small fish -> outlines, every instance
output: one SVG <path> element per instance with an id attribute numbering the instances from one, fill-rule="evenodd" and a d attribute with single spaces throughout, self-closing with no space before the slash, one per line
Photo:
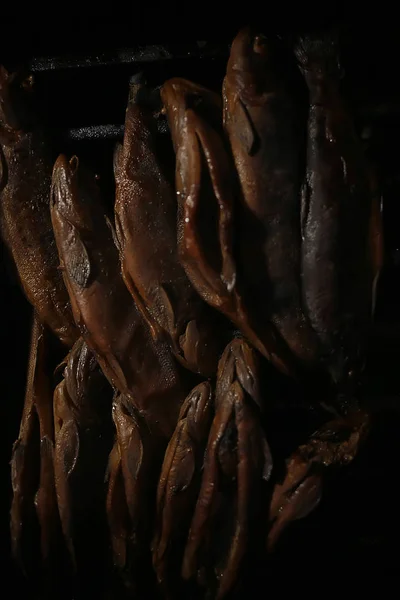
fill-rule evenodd
<path id="1" fill-rule="evenodd" d="M 54 431 L 52 393 L 52 380 L 49 351 L 50 332 L 40 322 L 38 316 L 34 314 L 31 339 L 26 392 L 19 436 L 13 447 L 11 463 L 11 471 L 13 495 L 11 509 L 11 538 L 13 554 L 23 566 L 32 561 L 32 549 L 39 541 L 30 539 L 35 531 L 35 521 L 39 526 L 40 544 L 42 558 L 45 565 L 54 559 L 54 553 L 60 541 L 59 536 L 61 530 L 56 497 L 54 477 Z"/>
<path id="2" fill-rule="evenodd" d="M 104 477 L 112 442 L 111 402 L 112 392 L 92 353 L 81 338 L 75 344 L 68 357 L 64 372 L 64 379 L 59 383 L 54 392 L 54 417 L 55 439 L 54 464 L 58 506 L 63 532 L 72 562 L 79 577 L 89 578 L 98 570 L 105 558 L 105 548 L 101 542 L 106 539 L 105 513 L 102 509 L 105 503 Z"/>
<path id="3" fill-rule="evenodd" d="M 210 383 L 204 381 L 194 388 L 183 403 L 175 431 L 167 447 L 158 486 L 157 503 L 156 535 L 153 544 L 153 563 L 159 582 L 165 591 L 174 597 L 174 583 L 179 576 L 183 550 L 200 485 L 204 454 L 212 418 L 213 395 Z"/>
<path id="4" fill-rule="evenodd" d="M 225 597 L 235 585 L 254 529 L 253 511 L 262 481 L 269 481 L 273 467 L 270 449 L 260 422 L 259 408 L 260 402 L 257 383 L 258 367 L 255 352 L 241 339 L 235 339 L 227 347 L 219 364 L 215 398 L 215 415 L 210 430 L 205 455 L 201 486 L 190 529 L 183 559 L 182 575 L 186 580 L 197 576 L 200 585 L 204 574 L 205 584 L 218 586 L 217 599 Z"/>
<path id="5" fill-rule="evenodd" d="M 151 584 L 151 560 L 150 549 L 156 499 L 156 489 L 165 447 L 164 443 L 151 434 L 149 427 L 130 400 L 122 395 L 117 395 L 114 400 L 112 412 L 116 431 L 116 439 L 114 447 L 110 455 L 108 483 L 107 512 L 112 542 L 114 563 L 125 572 L 127 578 L 135 588 L 138 594 L 140 586 L 145 586 L 148 592 Z"/>
<path id="6" fill-rule="evenodd" d="M 286 474 L 282 482 L 275 484 L 269 511 L 269 531 L 267 539 L 267 548 L 269 552 L 273 551 L 283 532 L 291 522 L 306 517 L 317 507 L 321 499 L 324 475 L 328 467 L 348 465 L 354 460 L 366 438 L 370 428 L 370 418 L 368 414 L 359 409 L 352 411 L 344 418 L 339 418 L 328 422 L 315 432 L 306 443 L 299 447 L 293 455 L 288 459 L 286 467 Z"/>

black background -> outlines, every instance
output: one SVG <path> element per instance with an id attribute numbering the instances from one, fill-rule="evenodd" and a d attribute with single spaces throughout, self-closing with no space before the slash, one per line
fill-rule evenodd
<path id="1" fill-rule="evenodd" d="M 7 8 L 0 26 L 0 61 L 10 68 L 28 62 L 35 56 L 67 56 L 72 64 L 77 57 L 105 53 L 111 61 L 117 48 L 133 48 L 145 44 L 166 44 L 172 53 L 180 54 L 198 41 L 209 41 L 210 53 L 216 52 L 219 58 L 186 58 L 144 65 L 113 65 L 37 73 L 36 77 L 43 96 L 42 108 L 49 125 L 63 132 L 80 126 L 123 123 L 129 76 L 142 68 L 157 86 L 170 76 L 185 76 L 216 89 L 221 85 L 229 43 L 242 25 L 254 21 L 264 30 L 291 33 L 335 25 L 342 30 L 342 49 L 347 94 L 360 130 L 369 129 L 369 152 L 377 164 L 383 192 L 386 260 L 379 289 L 377 322 L 370 349 L 365 394 L 376 412 L 374 428 L 369 443 L 355 463 L 326 484 L 325 497 L 319 508 L 308 518 L 294 525 L 284 540 L 269 572 L 262 578 L 266 596 L 269 589 L 307 591 L 323 578 L 328 587 L 375 581 L 381 585 L 385 580 L 398 581 L 399 486 L 400 432 L 400 351 L 399 286 L 400 246 L 400 101 L 399 76 L 400 38 L 388 13 L 381 15 L 377 7 L 371 15 L 365 8 L 350 19 L 341 5 L 324 12 L 287 5 L 280 9 L 258 8 L 234 9 L 232 4 L 219 15 L 206 3 L 182 7 L 181 3 L 151 4 L 146 8 L 137 3 L 124 12 L 121 5 L 85 12 L 76 2 L 44 10 L 19 8 L 21 15 L 7 18 Z M 3 454 L 1 487 L 4 505 L 1 513 L 6 577 L 10 579 L 9 594 L 23 591 L 21 578 L 9 559 L 8 533 L 9 481 L 9 461 L 12 442 L 17 438 L 25 383 L 25 366 L 28 348 L 30 309 L 19 290 L 6 261 L 0 262 L 1 278 L 2 399 Z M 111 156 L 114 140 L 65 143 L 61 151 L 78 153 L 101 173 L 106 188 L 111 190 Z M 287 428 L 295 427 L 288 416 Z"/>

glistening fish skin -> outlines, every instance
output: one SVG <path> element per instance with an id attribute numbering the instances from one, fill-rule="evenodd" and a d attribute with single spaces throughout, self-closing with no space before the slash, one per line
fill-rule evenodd
<path id="1" fill-rule="evenodd" d="M 173 431 L 185 393 L 178 368 L 167 344 L 162 341 L 154 342 L 123 281 L 120 270 L 118 250 L 113 241 L 113 234 L 107 222 L 94 178 L 80 168 L 76 156 L 69 161 L 61 155 L 56 162 L 53 172 L 51 214 L 64 278 L 70 297 L 74 317 L 84 340 L 93 351 L 103 371 L 113 386 L 133 403 L 152 429 L 160 435 L 168 437 Z"/>
<path id="2" fill-rule="evenodd" d="M 272 322 L 292 353 L 305 365 L 314 365 L 318 359 L 318 341 L 302 310 L 300 271 L 300 158 L 301 144 L 300 115 L 288 73 L 288 68 L 277 44 L 247 28 L 241 31 L 233 42 L 223 86 L 223 118 L 240 182 L 242 202 L 237 214 L 238 258 L 237 267 L 246 283 L 246 304 L 250 306 L 256 322 L 265 328 L 268 321 Z"/>
<path id="3" fill-rule="evenodd" d="M 191 281 L 204 300 L 227 316 L 263 355 L 273 362 L 285 374 L 291 371 L 290 360 L 283 344 L 269 323 L 260 329 L 253 321 L 251 312 L 243 302 L 233 254 L 234 230 L 234 206 L 237 191 L 233 166 L 223 140 L 221 109 L 221 100 L 219 96 L 202 87 L 182 79 L 173 79 L 166 82 L 160 91 L 169 124 L 176 154 L 176 185 L 180 206 L 178 229 L 178 247 L 180 259 Z"/>
<path id="4" fill-rule="evenodd" d="M 157 501 L 156 535 L 153 544 L 153 563 L 159 582 L 169 597 L 175 598 L 174 583 L 181 569 L 182 554 L 199 490 L 205 449 L 212 417 L 213 401 L 212 389 L 209 382 L 203 382 L 194 388 L 189 394 L 182 406 L 177 425 L 166 451 L 158 486 Z"/>
<path id="5" fill-rule="evenodd" d="M 71 347 L 78 335 L 73 319 L 66 290 L 58 266 L 58 256 L 50 217 L 49 202 L 52 162 L 46 137 L 37 123 L 31 109 L 31 97 L 34 93 L 31 87 L 31 79 L 23 80 L 19 74 L 10 74 L 0 66 L 0 222 L 2 236 L 15 264 L 22 287 L 28 299 L 34 307 L 40 320 L 48 325 L 62 342 Z"/>
<path id="6" fill-rule="evenodd" d="M 158 134 L 156 119 L 148 102 L 149 91 L 143 83 L 136 83 L 132 86 L 126 113 L 123 146 L 117 146 L 114 161 L 114 169 L 116 184 L 115 222 L 124 280 L 144 318 L 148 323 L 155 339 L 166 336 L 176 357 L 186 367 L 205 376 L 212 376 L 216 371 L 219 358 L 227 339 L 222 318 L 203 301 L 194 289 L 178 259 L 176 243 L 177 231 L 177 202 L 173 184 L 174 174 L 172 164 L 172 183 L 168 177 L 168 172 L 171 168 L 163 158 L 163 154 L 173 156 L 172 143 L 166 144 L 166 135 Z"/>
<path id="7" fill-rule="evenodd" d="M 302 196 L 302 271 L 304 298 L 311 325 L 319 337 L 328 367 L 335 382 L 342 385 L 363 363 L 365 335 L 371 314 L 372 265 L 368 250 L 371 207 L 371 195 L 364 156 L 352 120 L 343 100 L 340 89 L 340 68 L 338 62 L 337 45 L 334 39 L 326 38 L 303 38 L 298 41 L 295 53 L 309 91 L 309 106 L 307 144 L 307 174 Z"/>

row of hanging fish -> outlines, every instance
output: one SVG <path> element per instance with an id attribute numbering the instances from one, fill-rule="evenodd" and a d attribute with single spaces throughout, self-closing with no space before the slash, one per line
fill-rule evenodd
<path id="1" fill-rule="evenodd" d="M 25 294 L 34 310 L 26 393 L 19 435 L 12 452 L 11 536 L 14 555 L 28 573 L 33 547 L 49 571 L 60 551 L 61 537 L 74 576 L 89 579 L 112 560 L 137 598 L 153 572 L 160 597 L 177 598 L 189 583 L 220 599 L 235 590 L 252 545 L 261 543 L 267 560 L 288 524 L 310 513 L 320 501 L 324 473 L 329 466 L 347 464 L 354 458 L 368 431 L 369 417 L 357 400 L 357 383 L 362 372 L 383 250 L 379 197 L 341 91 L 341 71 L 334 39 L 300 38 L 289 56 L 280 42 L 244 29 L 233 42 L 221 94 L 181 78 L 166 81 L 156 95 L 140 76 L 131 79 L 123 143 L 117 145 L 114 156 L 115 200 L 113 212 L 103 202 L 98 181 L 75 156 L 52 158 L 50 141 L 35 116 L 33 78 L 0 70 L 0 194 L 1 232 Z M 274 369 L 306 390 L 321 381 L 309 402 L 325 407 L 326 422 L 276 469 L 280 459 L 269 442 L 271 396 L 261 379 Z"/>

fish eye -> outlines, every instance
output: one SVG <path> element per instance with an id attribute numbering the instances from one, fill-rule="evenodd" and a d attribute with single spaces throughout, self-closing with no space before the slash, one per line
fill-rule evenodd
<path id="1" fill-rule="evenodd" d="M 31 73 L 29 76 L 24 79 L 21 83 L 21 87 L 25 90 L 31 90 L 34 84 L 34 77 Z"/>
<path id="2" fill-rule="evenodd" d="M 186 105 L 188 109 L 195 109 L 202 105 L 203 102 L 203 98 L 199 95 L 195 94 L 191 94 L 187 99 L 187 101 Z"/>
<path id="3" fill-rule="evenodd" d="M 253 45 L 253 51 L 256 53 L 260 54 L 264 52 L 266 48 L 267 43 L 267 39 L 265 35 L 261 34 L 258 34 L 254 36 Z"/>

